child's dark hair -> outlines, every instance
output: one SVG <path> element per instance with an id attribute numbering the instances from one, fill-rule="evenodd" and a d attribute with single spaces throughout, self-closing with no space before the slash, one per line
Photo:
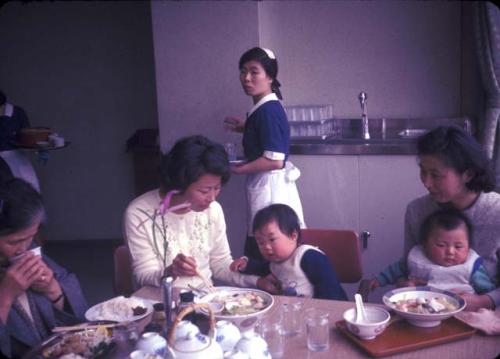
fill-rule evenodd
<path id="1" fill-rule="evenodd" d="M 271 90 L 276 94 L 279 99 L 282 99 L 282 95 L 279 88 L 281 85 L 277 79 L 278 69 L 278 64 L 276 58 L 271 58 L 265 50 L 259 47 L 254 47 L 244 53 L 241 57 L 239 61 L 239 69 L 241 70 L 244 64 L 250 61 L 256 61 L 260 63 L 269 78 L 273 80 L 271 84 Z"/>
<path id="2" fill-rule="evenodd" d="M 302 241 L 301 235 L 300 222 L 298 217 L 294 210 L 290 206 L 283 204 L 272 204 L 258 211 L 254 217 L 252 229 L 254 234 L 261 227 L 274 220 L 277 224 L 281 232 L 290 237 L 291 237 L 294 232 L 298 233 L 297 242 L 300 245 Z"/>
<path id="3" fill-rule="evenodd" d="M 214 142 L 203 136 L 198 135 L 184 138 L 176 142 L 170 151 L 162 157 L 160 172 L 161 172 L 161 187 L 163 191 L 177 190 L 184 192 L 190 185 L 198 180 L 202 175 L 209 174 L 221 177 L 221 184 L 225 184 L 230 179 L 230 168 L 227 154 L 224 148 L 221 144 Z"/>
<path id="4" fill-rule="evenodd" d="M 420 241 L 422 244 L 427 241 L 432 231 L 439 228 L 449 231 L 454 230 L 463 225 L 465 225 L 469 244 L 471 247 L 473 240 L 473 226 L 469 219 L 459 210 L 452 208 L 439 210 L 429 215 L 423 222 L 420 229 Z"/>
<path id="5" fill-rule="evenodd" d="M 37 219 L 43 220 L 45 213 L 44 207 L 41 195 L 28 183 L 21 179 L 15 178 L 0 182 L 0 236 L 8 235 L 27 228 L 34 224 Z"/>
<path id="6" fill-rule="evenodd" d="M 481 146 L 473 137 L 463 130 L 455 126 L 442 126 L 434 129 L 418 139 L 417 146 L 418 156 L 432 155 L 437 156 L 448 166 L 452 168 L 460 174 L 470 171 L 472 175 L 471 180 L 465 185 L 468 189 L 474 192 L 490 192 L 494 190 L 496 186 L 496 181 L 491 161 L 488 158 L 484 150 Z"/>

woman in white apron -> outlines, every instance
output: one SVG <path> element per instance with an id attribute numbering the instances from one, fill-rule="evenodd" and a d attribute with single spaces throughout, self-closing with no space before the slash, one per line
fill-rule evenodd
<path id="1" fill-rule="evenodd" d="M 300 170 L 288 161 L 290 137 L 290 131 L 288 121 L 283 107 L 279 101 L 282 97 L 279 89 L 280 85 L 277 79 L 278 66 L 274 53 L 268 49 L 256 47 L 249 50 L 243 54 L 239 61 L 240 79 L 244 92 L 252 98 L 254 104 L 248 113 L 246 121 L 232 117 L 226 117 L 225 122 L 226 129 L 237 132 L 243 132 L 243 147 L 247 163 L 231 167 L 234 174 L 247 174 L 246 188 L 248 205 L 248 235 L 245 247 L 245 255 L 257 258 L 261 256 L 251 232 L 253 218 L 258 210 L 274 203 L 281 203 L 289 205 L 298 215 L 302 229 L 305 225 L 301 203 L 295 181 L 300 177 Z"/>
<path id="2" fill-rule="evenodd" d="M 6 102 L 6 95 L 0 90 L 0 156 L 8 165 L 13 176 L 17 178 L 21 178 L 28 182 L 39 192 L 39 184 L 38 179 L 31 163 L 22 150 L 17 149 L 11 144 L 17 140 L 16 136 L 19 130 L 29 126 L 29 122 L 26 114 L 22 108 Z"/>

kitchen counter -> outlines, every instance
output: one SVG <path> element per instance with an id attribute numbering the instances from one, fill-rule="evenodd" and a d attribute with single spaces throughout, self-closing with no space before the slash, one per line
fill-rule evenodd
<path id="1" fill-rule="evenodd" d="M 359 139 L 342 139 L 334 138 L 330 139 L 292 139 L 290 146 L 290 154 L 295 155 L 413 155 L 417 153 L 416 146 L 416 139 L 392 139 L 388 140 L 380 139 L 365 140 Z"/>

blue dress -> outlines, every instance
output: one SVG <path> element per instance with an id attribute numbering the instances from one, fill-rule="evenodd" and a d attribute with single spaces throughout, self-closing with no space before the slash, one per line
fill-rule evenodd
<path id="1" fill-rule="evenodd" d="M 284 160 L 284 168 L 275 170 L 248 174 L 246 184 L 248 211 L 248 235 L 252 236 L 251 230 L 253 219 L 257 211 L 272 204 L 280 203 L 289 205 L 296 213 L 299 218 L 302 228 L 306 228 L 301 203 L 296 184 L 296 180 L 300 177 L 300 171 L 288 160 L 290 140 L 290 130 L 285 111 L 275 94 L 271 93 L 254 105 L 245 124 L 245 129 L 243 135 L 243 146 L 246 157 L 249 161 L 253 161 L 263 156 L 271 160 Z"/>

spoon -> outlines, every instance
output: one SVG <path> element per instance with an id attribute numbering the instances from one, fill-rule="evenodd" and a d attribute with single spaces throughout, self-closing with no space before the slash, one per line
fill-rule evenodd
<path id="1" fill-rule="evenodd" d="M 358 293 L 354 295 L 356 307 L 356 322 L 359 323 L 365 323 L 368 321 L 366 315 L 365 308 L 363 302 L 362 296 Z"/>

